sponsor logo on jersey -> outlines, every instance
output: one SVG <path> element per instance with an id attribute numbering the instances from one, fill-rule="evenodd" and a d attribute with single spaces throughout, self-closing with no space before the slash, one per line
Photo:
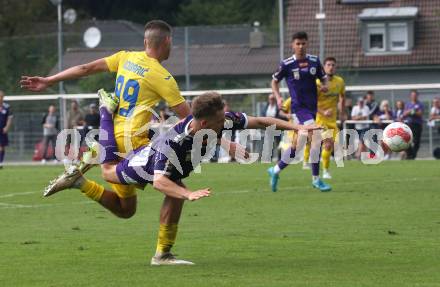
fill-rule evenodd
<path id="1" fill-rule="evenodd" d="M 311 75 L 315 75 L 316 73 L 316 68 L 315 67 L 311 67 L 310 69 L 310 73 Z"/>
<path id="2" fill-rule="evenodd" d="M 292 69 L 293 75 L 295 80 L 299 80 L 300 78 L 300 76 L 299 69 Z"/>

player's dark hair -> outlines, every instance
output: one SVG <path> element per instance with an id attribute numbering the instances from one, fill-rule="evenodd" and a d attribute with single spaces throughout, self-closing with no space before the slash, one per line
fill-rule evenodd
<path id="1" fill-rule="evenodd" d="M 373 95 L 373 97 L 375 93 L 373 92 L 375 91 L 370 90 L 368 90 L 366 94 L 367 95 Z"/>
<path id="2" fill-rule="evenodd" d="M 417 96 L 419 94 L 417 90 L 415 89 L 411 90 L 411 93 L 415 93 Z"/>
<path id="3" fill-rule="evenodd" d="M 336 63 L 336 58 L 334 57 L 326 57 L 323 64 L 325 65 L 326 63 L 330 61 Z"/>
<path id="4" fill-rule="evenodd" d="M 308 40 L 308 36 L 306 32 L 302 31 L 298 32 L 297 32 L 292 35 L 292 41 L 296 40 L 294 39 L 303 40 Z"/>
<path id="5" fill-rule="evenodd" d="M 157 48 L 165 39 L 171 35 L 172 29 L 170 25 L 164 21 L 160 20 L 151 20 L 153 21 L 149 21 L 145 26 L 145 29 L 144 36 L 147 41 L 148 45 L 154 48 Z"/>
<path id="6" fill-rule="evenodd" d="M 223 110 L 225 105 L 221 95 L 215 92 L 207 92 L 195 98 L 192 102 L 191 110 L 192 108 L 192 114 L 195 119 L 205 119 L 215 115 L 221 110 Z"/>

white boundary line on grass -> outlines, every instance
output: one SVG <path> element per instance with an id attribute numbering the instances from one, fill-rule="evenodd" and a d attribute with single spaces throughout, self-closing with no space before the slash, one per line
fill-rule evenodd
<path id="1" fill-rule="evenodd" d="M 33 204 L 27 205 L 23 204 L 7 203 L 0 202 L 0 210 L 3 209 L 16 208 L 14 209 L 25 208 L 40 208 L 58 206 L 69 205 L 82 205 L 96 203 L 93 201 L 78 201 L 80 202 L 63 203 L 43 204 Z"/>
<path id="2" fill-rule="evenodd" d="M 3 195 L 0 195 L 0 199 L 3 198 L 9 198 L 17 196 L 33 194 L 38 193 L 38 191 L 31 191 L 29 192 L 25 192 L 15 193 L 11 193 Z"/>
<path id="3" fill-rule="evenodd" d="M 28 205 L 24 204 L 8 203 L 0 202 L 0 209 L 15 208 L 36 208 L 57 206 L 68 205 L 68 204 L 75 205 L 91 204 L 96 202 L 89 200 L 91 201 L 83 201 L 68 203 L 36 204 L 32 204 Z M 337 184 L 337 186 L 346 185 L 360 185 L 374 183 L 381 184 L 373 179 L 368 181 L 364 181 L 342 182 Z M 218 193 L 214 193 L 214 196 L 220 195 L 239 194 L 249 193 L 255 190 L 244 190 L 227 191 Z M 403 179 L 393 179 L 385 181 L 388 183 L 411 182 L 417 181 L 422 179 L 414 178 L 407 178 Z M 33 192 L 12 193 L 0 196 L 0 198 L 10 198 L 19 195 L 28 195 L 38 193 L 37 190 Z M 300 189 L 311 188 L 311 186 L 307 185 L 298 185 L 300 186 L 284 187 L 279 188 L 279 190 L 296 190 Z M 424 180 L 437 180 L 437 177 L 427 177 L 429 178 L 424 178 Z M 268 189 L 267 193 L 271 193 L 268 185 Z"/>

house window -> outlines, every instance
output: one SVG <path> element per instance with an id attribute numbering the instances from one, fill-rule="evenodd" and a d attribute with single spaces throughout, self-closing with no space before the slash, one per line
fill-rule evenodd
<path id="1" fill-rule="evenodd" d="M 386 50 L 386 32 L 385 25 L 383 24 L 369 24 L 368 26 L 367 24 L 368 34 L 368 50 L 374 52 L 382 52 Z"/>
<path id="2" fill-rule="evenodd" d="M 361 26 L 362 45 L 364 52 L 368 55 L 397 54 L 405 54 L 410 52 L 414 46 L 414 25 L 418 12 L 418 7 L 382 7 L 380 8 L 365 8 L 358 16 Z"/>
<path id="3" fill-rule="evenodd" d="M 389 29 L 390 41 L 389 46 L 391 51 L 404 51 L 408 50 L 408 30 L 407 23 L 390 23 L 389 25 Z"/>

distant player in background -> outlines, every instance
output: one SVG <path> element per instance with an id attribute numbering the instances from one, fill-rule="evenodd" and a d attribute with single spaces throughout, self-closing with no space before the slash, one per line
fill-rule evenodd
<path id="1" fill-rule="evenodd" d="M 317 109 L 317 85 L 316 80 L 318 79 L 322 81 L 321 92 L 327 92 L 327 77 L 324 72 L 320 61 L 318 57 L 306 53 L 308 37 L 305 32 L 297 32 L 292 37 L 292 44 L 293 56 L 282 61 L 278 69 L 273 75 L 273 79 L 271 83 L 272 91 L 277 98 L 277 102 L 280 108 L 282 107 L 282 99 L 279 88 L 279 82 L 285 78 L 288 87 L 291 99 L 291 110 L 294 123 L 306 125 L 310 125 L 315 124 Z M 275 166 L 268 169 L 271 188 L 273 192 L 277 191 L 277 186 L 280 172 L 289 165 L 295 156 L 297 140 L 295 136 L 292 142 L 292 147 L 284 152 L 281 159 Z M 321 143 L 322 142 L 312 141 L 311 155 L 313 155 L 312 172 L 312 186 L 322 191 L 330 191 L 331 187 L 320 179 L 319 174 L 319 167 Z M 311 138 L 310 132 L 308 137 Z"/>
<path id="2" fill-rule="evenodd" d="M 3 163 L 5 155 L 6 146 L 8 146 L 8 134 L 7 134 L 11 126 L 13 116 L 9 104 L 5 103 L 4 100 L 4 96 L 5 96 L 4 92 L 0 90 L 0 169 L 3 168 Z"/>
<path id="3" fill-rule="evenodd" d="M 337 124 L 338 113 L 341 124 L 345 117 L 345 83 L 342 77 L 335 75 L 336 71 L 336 59 L 333 57 L 329 57 L 324 60 L 324 71 L 327 76 L 328 86 L 328 92 L 321 92 L 321 81 L 317 78 L 318 96 L 318 109 L 316 119 L 316 123 L 326 129 L 322 134 L 323 142 L 323 150 L 322 154 L 323 168 L 323 178 L 328 179 L 332 178 L 329 170 L 331 154 L 334 148 L 334 144 L 337 138 L 339 131 Z M 306 147 L 304 157 L 304 163 L 307 164 L 309 160 L 310 152 L 310 147 L 309 143 Z"/>

